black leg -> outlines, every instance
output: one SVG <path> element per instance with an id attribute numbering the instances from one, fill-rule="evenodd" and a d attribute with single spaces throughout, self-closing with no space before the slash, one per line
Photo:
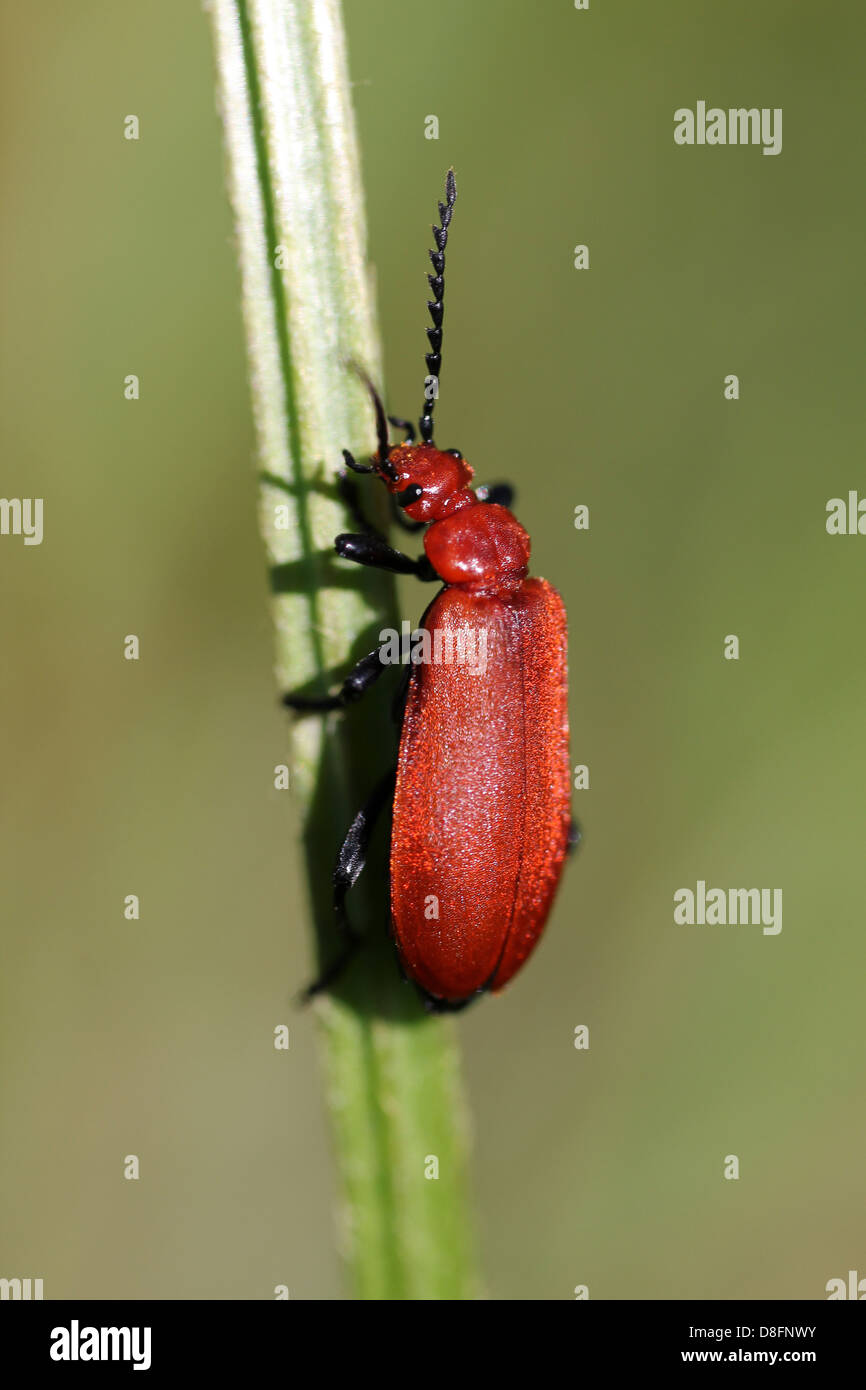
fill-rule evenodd
<path id="1" fill-rule="evenodd" d="M 333 984 L 346 967 L 364 940 L 348 917 L 345 906 L 346 895 L 364 869 L 372 833 L 376 822 L 383 809 L 392 799 L 397 769 L 392 769 L 378 785 L 354 819 L 339 851 L 333 875 L 333 905 L 342 942 L 342 947 L 333 961 L 303 992 L 302 998 L 306 1002 Z"/>
<path id="2" fill-rule="evenodd" d="M 357 462 L 349 450 L 343 448 L 342 455 L 347 467 L 356 473 L 365 474 L 372 474 L 376 472 L 375 467 L 370 464 L 364 465 Z"/>
<path id="3" fill-rule="evenodd" d="M 414 559 L 394 549 L 376 534 L 340 534 L 335 541 L 335 549 L 340 556 L 360 564 L 403 574 L 411 574 L 425 581 L 434 581 L 439 578 L 424 554 Z"/>
<path id="4" fill-rule="evenodd" d="M 582 833 L 578 822 L 572 818 L 569 827 L 567 843 L 567 854 L 570 856 L 574 854 L 579 846 L 582 839 Z"/>
<path id="5" fill-rule="evenodd" d="M 387 420 L 396 428 L 404 431 L 405 435 L 405 442 L 411 444 L 415 442 L 415 428 L 412 422 L 399 417 L 389 416 Z"/>
<path id="6" fill-rule="evenodd" d="M 344 469 L 337 472 L 337 488 L 339 496 L 346 506 L 356 524 L 367 534 L 372 534 L 384 539 L 376 526 L 366 517 L 361 502 L 359 487 Z"/>
<path id="7" fill-rule="evenodd" d="M 488 503 L 494 503 L 509 508 L 513 505 L 515 497 L 515 490 L 510 484 L 504 483 L 483 485 L 476 489 L 476 493 L 480 501 Z"/>
<path id="8" fill-rule="evenodd" d="M 287 707 L 301 713 L 312 712 L 324 712 L 342 708 L 358 700 L 383 672 L 385 668 L 380 655 L 379 648 L 360 659 L 345 679 L 337 695 L 321 697 L 307 697 L 300 695 L 287 694 L 282 697 L 282 703 Z"/>
<path id="9" fill-rule="evenodd" d="M 357 485 L 346 470 L 340 470 L 337 475 L 338 492 L 358 526 L 365 532 L 381 535 L 379 529 L 371 523 L 364 513 L 360 500 L 360 493 Z M 423 529 L 427 523 L 411 521 L 405 514 L 392 494 L 389 495 L 392 516 L 392 520 L 404 530 L 413 533 Z M 390 416 L 391 423 L 401 428 L 412 430 L 412 426 L 407 422 Z M 347 455 L 347 464 L 356 471 L 360 471 L 347 451 L 343 451 Z"/>

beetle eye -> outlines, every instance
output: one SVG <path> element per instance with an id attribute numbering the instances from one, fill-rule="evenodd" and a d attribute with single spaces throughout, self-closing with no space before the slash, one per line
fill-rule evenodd
<path id="1" fill-rule="evenodd" d="M 461 450 L 456 448 L 449 448 L 443 452 L 447 454 L 459 459 L 462 459 L 463 455 Z"/>
<path id="2" fill-rule="evenodd" d="M 400 506 L 405 508 L 414 504 L 423 496 L 423 490 L 418 484 L 410 484 L 407 488 L 400 492 L 394 494 L 395 499 Z"/>

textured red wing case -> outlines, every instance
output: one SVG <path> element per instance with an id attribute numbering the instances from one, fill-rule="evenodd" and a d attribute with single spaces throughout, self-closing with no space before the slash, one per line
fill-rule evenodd
<path id="1" fill-rule="evenodd" d="M 497 598 L 448 588 L 432 602 L 423 625 L 432 633 L 464 630 L 463 660 L 413 667 L 402 731 L 394 806 L 391 857 L 392 922 L 396 943 L 407 974 L 432 995 L 459 1001 L 486 984 L 497 990 L 515 973 L 534 947 L 548 914 L 566 852 L 570 813 L 570 772 L 568 754 L 566 615 L 559 594 L 544 580 L 528 579 L 514 592 Z M 476 661 L 471 660 L 470 634 L 474 634 Z"/>

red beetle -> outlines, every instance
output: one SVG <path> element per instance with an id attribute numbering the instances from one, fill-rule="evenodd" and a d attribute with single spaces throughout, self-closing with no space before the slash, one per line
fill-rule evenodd
<path id="1" fill-rule="evenodd" d="M 309 988 L 311 994 L 329 985 L 360 941 L 346 915 L 344 897 L 362 869 L 376 814 L 393 798 L 390 866 L 392 931 L 402 967 L 432 1011 L 459 1010 L 481 991 L 501 989 L 529 956 L 544 926 L 571 841 L 568 741 L 566 617 L 561 597 L 545 580 L 527 577 L 531 541 L 507 506 L 511 488 L 470 488 L 473 471 L 458 450 L 441 451 L 433 445 L 433 414 L 441 365 L 445 246 L 456 193 L 453 171 L 449 171 L 439 225 L 433 231 L 428 371 L 418 444 L 409 422 L 389 417 L 406 435 L 406 442 L 391 446 L 384 409 L 374 387 L 367 381 L 376 414 L 378 450 L 370 465 L 360 465 L 344 450 L 348 469 L 378 475 L 406 516 L 396 516 L 411 531 L 425 526 L 424 555 L 415 560 L 393 549 L 361 516 L 355 485 L 341 473 L 341 489 L 365 531 L 338 536 L 334 548 L 345 558 L 443 584 L 421 620 L 432 657 L 412 664 L 404 708 L 397 768 L 388 774 L 355 820 L 340 851 L 335 872 L 335 906 L 346 942 L 340 958 Z M 336 695 L 319 700 L 289 695 L 284 702 L 299 711 L 335 709 L 359 698 L 388 665 L 384 648 L 361 659 Z"/>

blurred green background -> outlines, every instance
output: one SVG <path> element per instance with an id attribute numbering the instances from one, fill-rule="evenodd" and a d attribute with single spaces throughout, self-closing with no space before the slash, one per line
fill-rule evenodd
<path id="1" fill-rule="evenodd" d="M 524 0 L 348 0 L 346 17 L 392 410 L 417 413 L 423 349 L 425 249 L 445 167 L 454 162 L 461 186 L 451 245 L 440 439 L 463 448 L 481 478 L 513 478 L 539 572 L 561 588 L 570 610 L 573 760 L 590 766 L 591 788 L 574 796 L 585 835 L 538 953 L 510 991 L 459 1020 L 475 1129 L 474 1181 L 490 1296 L 565 1300 L 584 1282 L 593 1298 L 823 1297 L 826 1280 L 866 1266 L 863 1034 L 864 538 L 828 538 L 824 504 L 861 483 L 864 194 L 860 150 L 863 9 L 790 0 L 594 4 Z M 275 705 L 265 571 L 256 526 L 253 443 L 208 23 L 195 3 L 37 3 L 4 10 L 2 495 L 45 497 L 45 543 L 0 537 L 2 684 L 2 1242 L 0 1275 L 44 1278 L 46 1297 L 270 1298 L 280 1282 L 298 1299 L 343 1297 L 313 1021 L 290 1001 L 309 971 L 291 798 L 272 789 L 272 766 L 286 757 L 285 722 Z M 784 108 L 784 149 L 675 147 L 673 111 L 697 102 Z M 672 893 L 702 877 L 714 885 L 784 889 L 784 928 L 674 926 Z M 291 1024 L 291 1051 L 273 1051 L 272 1028 Z M 141 661 L 121 659 L 125 634 L 140 635 Z M 123 920 L 125 894 L 141 895 L 141 921 Z M 125 1154 L 141 1155 L 141 1181 L 123 1180 Z M 722 660 L 725 634 L 740 635 L 740 662 Z M 140 375 L 141 400 L 123 400 L 125 374 Z M 575 504 L 590 505 L 590 531 L 573 529 Z M 725 374 L 739 374 L 741 400 L 723 399 Z M 573 269 L 575 244 L 590 245 L 590 270 Z M 723 1180 L 724 1156 L 739 1155 L 740 1181 Z M 121 138 L 128 113 L 142 122 L 137 144 Z M 420 615 L 418 591 L 405 589 L 404 616 Z M 590 1026 L 590 1051 L 572 1047 L 579 1023 Z M 426 115 L 439 115 L 439 141 L 423 138 Z"/>

